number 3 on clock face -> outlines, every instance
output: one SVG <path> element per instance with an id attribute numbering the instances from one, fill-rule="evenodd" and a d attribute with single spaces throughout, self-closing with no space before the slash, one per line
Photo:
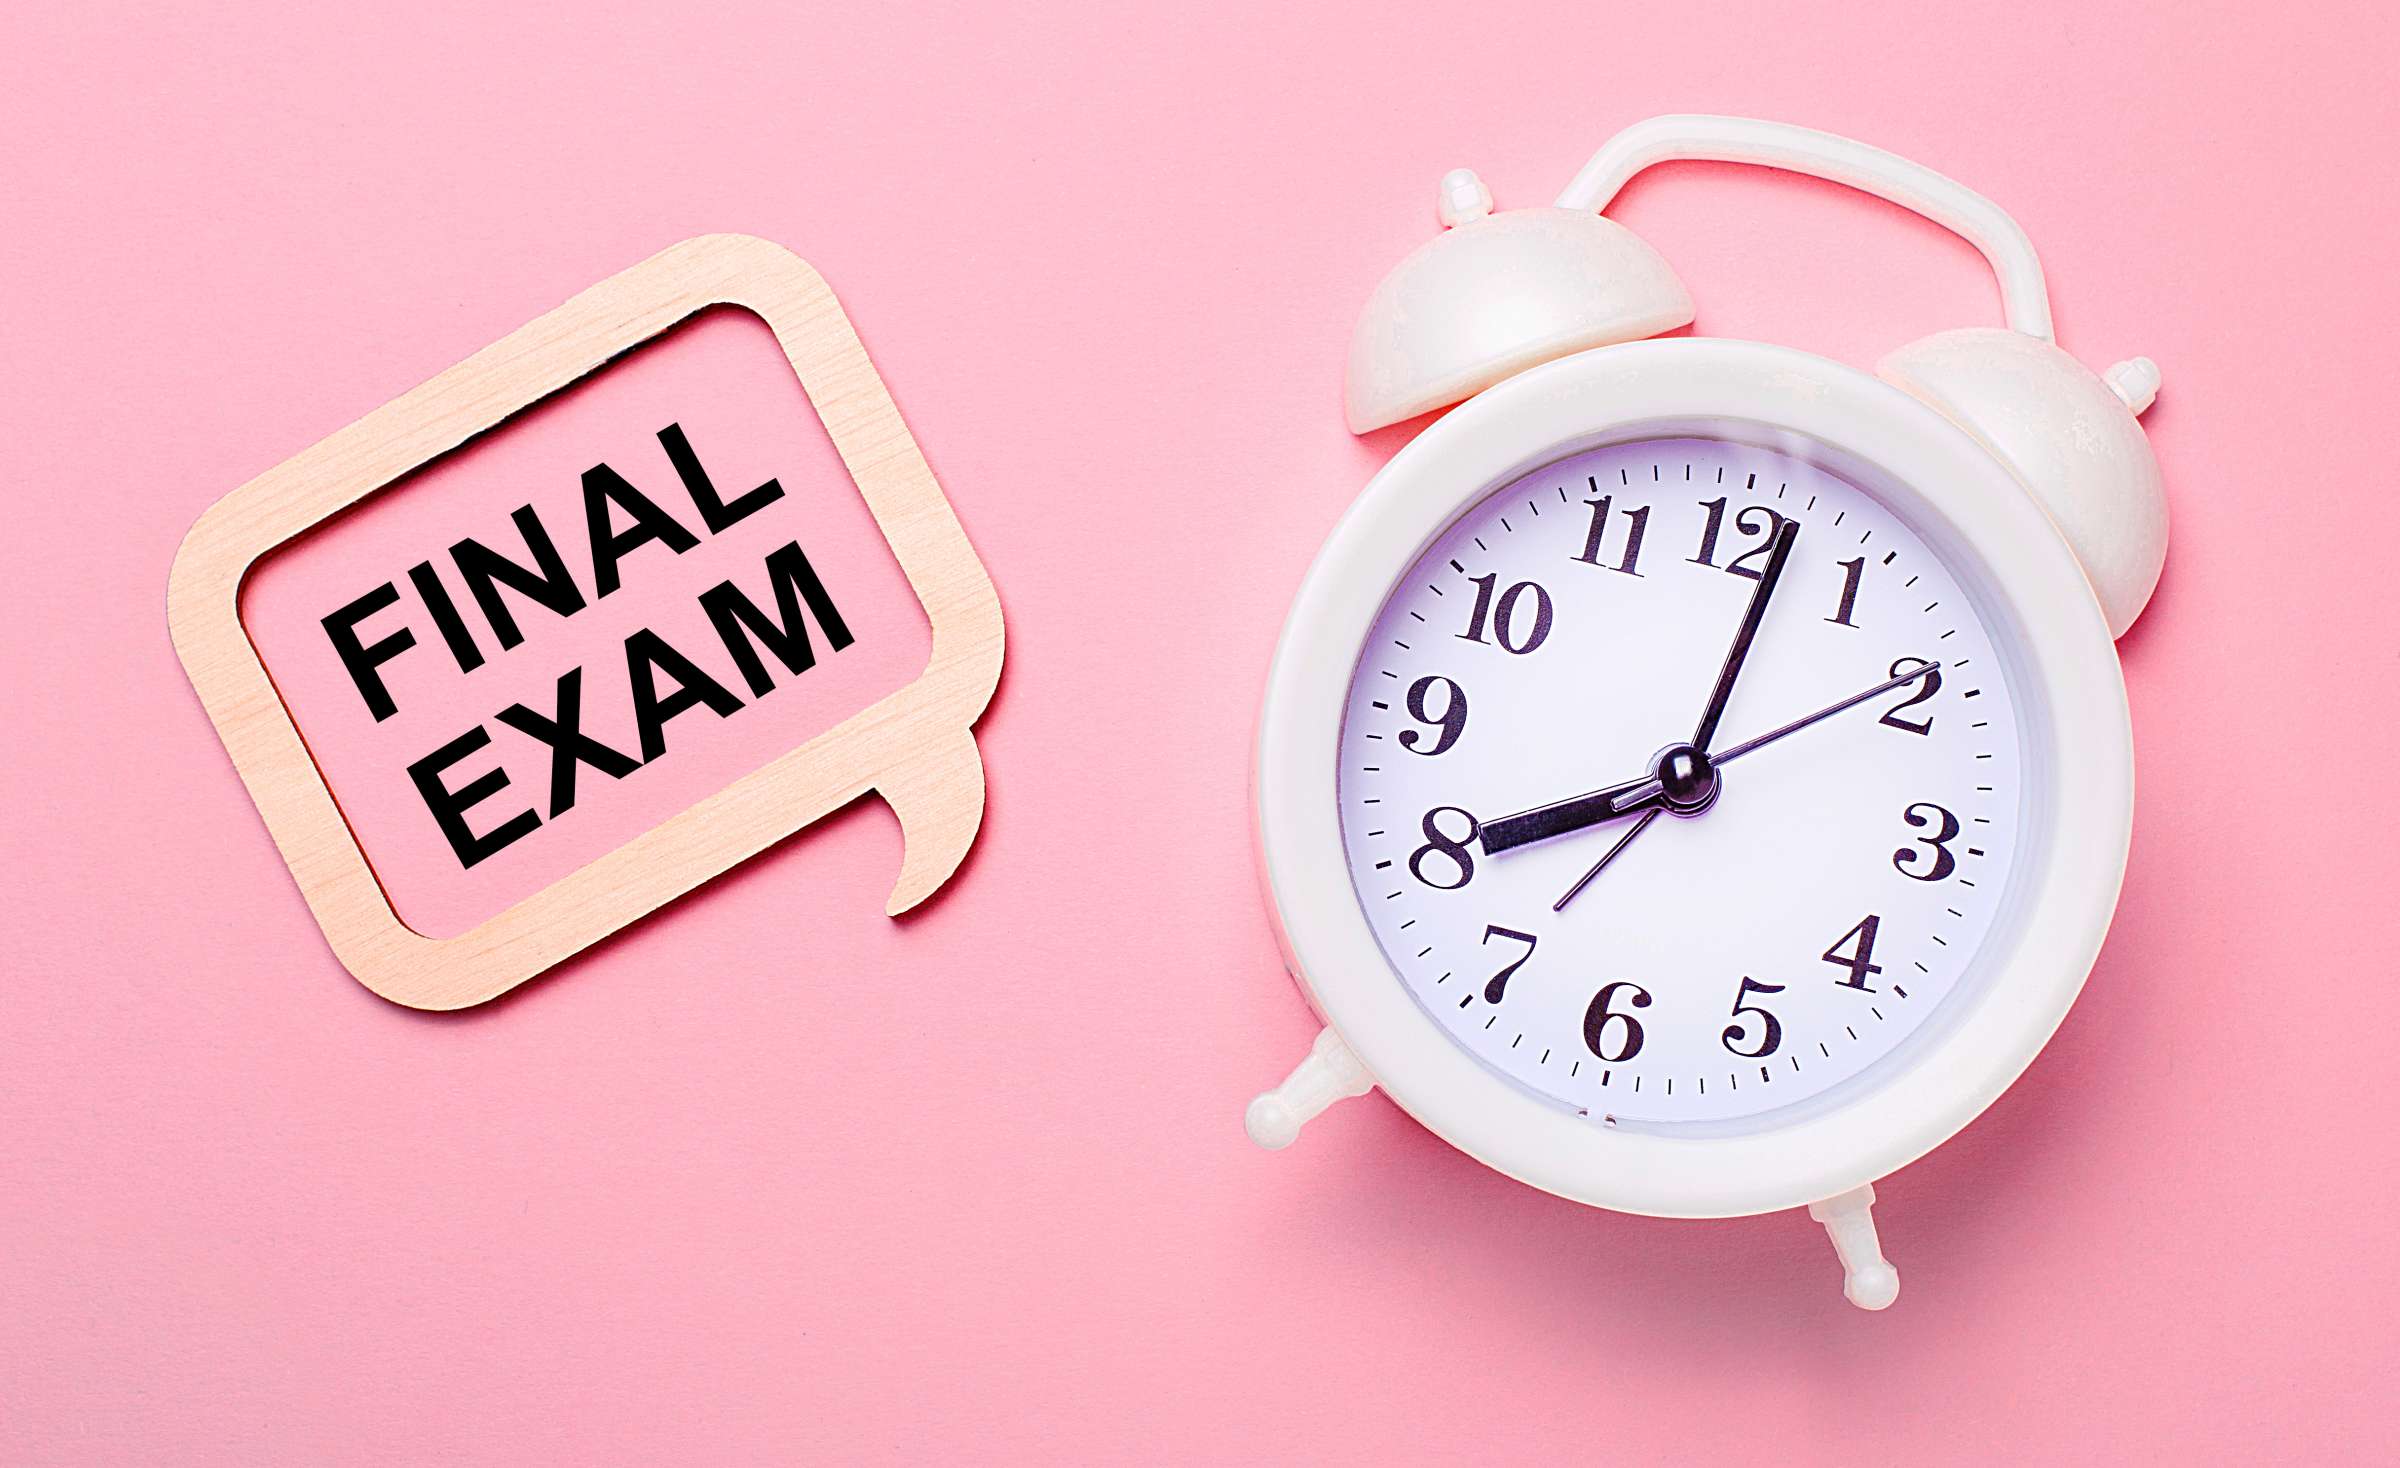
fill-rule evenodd
<path id="1" fill-rule="evenodd" d="M 1337 786 L 1342 842 L 1358 904 L 1392 971 L 1453 1044 L 1514 1085 L 1609 1128 L 1677 1133 L 1756 1128 L 1840 1094 L 1935 1030 L 2005 916 L 2028 773 L 2009 673 L 1975 586 L 1874 495 L 1817 463 L 1748 444 L 1685 436 L 1623 442 L 1563 459 L 1505 484 L 1457 517 L 1396 582 L 1360 652 L 1342 715 Z M 1627 820 L 1494 852 L 1481 843 L 1482 822 L 1649 775 L 1662 748 L 1689 739 L 1785 527 L 1797 534 L 1715 731 L 1717 799 L 1695 815 L 1656 820 L 1569 903 L 1559 899 L 1632 823 Z M 1748 749 L 1741 746 L 1887 682 L 1885 691 Z"/>

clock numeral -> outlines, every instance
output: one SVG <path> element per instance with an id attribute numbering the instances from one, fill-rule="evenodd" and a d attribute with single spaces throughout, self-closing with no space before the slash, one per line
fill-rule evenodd
<path id="1" fill-rule="evenodd" d="M 1703 530 L 1698 554 L 1689 561 L 1715 568 L 1715 554 L 1724 516 L 1729 502 L 1729 497 L 1721 497 L 1701 503 L 1707 514 Z"/>
<path id="2" fill-rule="evenodd" d="M 1641 574 L 1636 568 L 1651 510 L 1648 506 L 1623 511 L 1627 528 L 1624 552 L 1617 563 L 1605 568 L 1637 577 Z M 1592 513 L 1582 552 L 1572 559 L 1588 564 L 1603 565 L 1599 559 L 1610 516 L 1613 496 L 1602 495 L 1585 503 Z"/>
<path id="3" fill-rule="evenodd" d="M 1848 970 L 1849 977 L 1836 981 L 1837 985 L 1868 993 L 1878 992 L 1865 982 L 1868 975 L 1882 972 L 1882 966 L 1871 961 L 1880 926 L 1880 915 L 1869 914 L 1840 938 L 1822 954 L 1823 961 Z M 1853 955 L 1844 956 L 1841 951 L 1843 945 L 1855 941 Z"/>
<path id="4" fill-rule="evenodd" d="M 1934 882 L 1948 877 L 1956 868 L 1956 858 L 1947 848 L 1947 843 L 1958 835 L 1961 829 L 1958 819 L 1943 807 L 1929 802 L 1918 802 L 1905 807 L 1903 819 L 1916 828 L 1937 827 L 1933 835 L 1915 837 L 1912 844 L 1895 849 L 1892 860 L 1896 869 L 1915 880 Z M 1931 860 L 1926 861 L 1926 852 L 1919 847 L 1931 850 Z"/>
<path id="5" fill-rule="evenodd" d="M 1836 614 L 1824 620 L 1853 628 L 1857 625 L 1852 619 L 1866 561 L 1863 556 L 1836 563 L 1844 569 L 1845 579 Z"/>
<path id="6" fill-rule="evenodd" d="M 1907 698 L 1883 714 L 1878 723 L 1918 735 L 1929 735 L 1934 717 L 1930 713 L 1920 722 L 1899 717 L 1901 711 L 1929 700 L 1938 693 L 1943 683 L 1939 669 L 1923 675 L 1917 682 L 1915 691 Z M 1891 663 L 1890 676 L 1898 677 L 1911 666 L 1924 667 L 1929 660 L 1917 658 L 1903 658 Z"/>
<path id="7" fill-rule="evenodd" d="M 1467 631 L 1459 635 L 1462 640 L 1485 643 L 1487 630 L 1505 651 L 1519 655 L 1534 652 L 1549 637 L 1554 611 L 1549 593 L 1540 584 L 1530 581 L 1517 582 L 1495 596 L 1497 572 L 1470 579 L 1478 588 Z M 1530 630 L 1523 629 L 1516 614 L 1528 592 L 1533 598 Z"/>
<path id="8" fill-rule="evenodd" d="M 1748 563 L 1767 556 L 1787 517 L 1758 504 L 1743 507 L 1733 517 L 1734 529 L 1741 534 L 1758 536 L 1757 543 L 1721 569 L 1756 581 L 1763 576 L 1764 565 L 1753 566 Z M 1715 567 L 1718 544 L 1729 501 L 1727 496 L 1700 502 L 1707 515 L 1697 556 L 1688 559 L 1693 563 Z"/>
<path id="9" fill-rule="evenodd" d="M 1760 506 L 1745 507 L 1735 518 L 1735 529 L 1743 533 L 1756 533 L 1759 537 L 1757 544 L 1737 557 L 1727 565 L 1726 570 L 1733 574 L 1756 580 L 1763 578 L 1764 564 L 1754 566 L 1749 563 L 1768 556 L 1772 549 L 1772 543 L 1786 522 L 1786 517 Z M 1753 515 L 1764 515 L 1763 528 L 1753 530 Z"/>
<path id="10" fill-rule="evenodd" d="M 1498 1004 L 1503 1000 L 1509 979 L 1530 959 L 1538 943 L 1536 935 L 1488 924 L 1482 940 L 1487 946 L 1495 936 L 1525 944 L 1525 951 L 1518 958 L 1498 970 L 1488 981 L 1483 991 L 1483 997 L 1488 1004 Z"/>
<path id="11" fill-rule="evenodd" d="M 1622 991 L 1630 991 L 1628 1010 L 1646 1008 L 1653 1002 L 1649 993 L 1631 981 L 1616 981 L 1603 986 L 1588 1005 L 1583 1026 L 1585 1046 L 1600 1060 L 1613 1064 L 1629 1061 L 1639 1054 L 1644 1041 L 1643 1025 L 1629 1012 L 1614 1012 L 1612 1007 L 1616 996 Z M 1622 1043 L 1615 1049 L 1610 1048 L 1611 1025 L 1619 1027 L 1613 1037 Z"/>
<path id="12" fill-rule="evenodd" d="M 1424 756 L 1437 756 L 1454 747 L 1463 733 L 1468 718 L 1468 702 L 1462 687 L 1447 676 L 1430 675 L 1417 679 L 1409 688 L 1405 700 L 1410 717 L 1440 730 L 1432 739 L 1414 728 L 1398 733 L 1397 741 L 1403 748 Z M 1437 686 L 1445 690 L 1438 713 L 1427 708 L 1428 694 Z"/>
<path id="13" fill-rule="evenodd" d="M 1411 854 L 1407 865 L 1412 876 L 1427 886 L 1444 891 L 1461 889 L 1473 879 L 1475 864 L 1469 845 L 1479 835 L 1479 824 L 1470 813 L 1459 807 L 1434 807 L 1423 816 L 1421 828 L 1427 842 Z M 1439 855 L 1450 863 L 1455 880 L 1437 881 L 1425 871 L 1427 858 Z M 1466 832 L 1455 840 L 1442 831 L 1439 818 L 1446 813 L 1454 813 L 1466 821 Z"/>
<path id="14" fill-rule="evenodd" d="M 1731 1013 L 1736 1022 L 1722 1030 L 1721 1043 L 1730 1053 L 1750 1059 L 1760 1059 L 1774 1054 L 1779 1048 L 1782 1035 L 1782 1026 L 1776 1016 L 1762 1007 L 1743 1002 L 1752 994 L 1782 993 L 1786 985 L 1762 983 L 1746 975 L 1741 981 Z M 1737 1040 L 1745 1040 L 1751 1023 L 1745 1016 L 1756 1016 L 1760 1029 L 1757 1048 L 1746 1049 L 1737 1044 Z"/>

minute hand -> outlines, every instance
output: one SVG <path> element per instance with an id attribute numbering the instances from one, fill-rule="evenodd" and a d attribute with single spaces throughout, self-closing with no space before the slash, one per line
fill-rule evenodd
<path id="1" fill-rule="evenodd" d="M 1703 755 L 1708 753 L 1717 728 L 1770 601 L 1791 554 L 1799 529 L 1797 520 L 1783 520 L 1775 533 L 1768 557 L 1690 744 Z"/>
<path id="2" fill-rule="evenodd" d="M 1713 762 L 1720 766 L 1866 701 L 1937 671 L 1941 665 L 1937 662 L 1926 662 L 1876 685 L 1765 733 L 1740 743 L 1713 757 Z"/>

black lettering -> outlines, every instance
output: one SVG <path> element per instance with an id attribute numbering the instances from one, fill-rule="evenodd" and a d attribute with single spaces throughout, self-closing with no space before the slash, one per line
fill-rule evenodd
<path id="1" fill-rule="evenodd" d="M 476 836 L 465 821 L 465 811 L 509 786 L 506 770 L 495 766 L 455 790 L 445 787 L 441 778 L 443 771 L 488 745 L 491 738 L 481 724 L 407 767 L 409 775 L 463 868 L 470 868 L 539 828 L 540 820 L 531 809 L 521 811 L 485 836 Z"/>
<path id="2" fill-rule="evenodd" d="M 653 631 L 645 628 L 626 638 L 625 646 L 628 678 L 644 763 L 658 758 L 665 750 L 664 727 L 668 721 L 693 707 L 705 705 L 722 718 L 743 707 L 741 699 L 696 666 Z M 677 683 L 674 691 L 662 699 L 655 690 L 654 669 L 664 671 Z"/>
<path id="3" fill-rule="evenodd" d="M 472 671 L 483 664 L 484 659 L 444 585 L 440 581 L 430 562 L 420 562 L 408 569 L 409 578 L 431 613 L 436 624 L 462 672 Z"/>
<path id="4" fill-rule="evenodd" d="M 771 478 L 728 505 L 721 500 L 711 480 L 694 453 L 679 423 L 671 423 L 656 434 L 696 506 L 709 533 L 716 534 L 781 498 L 784 492 L 777 479 Z"/>
<path id="5" fill-rule="evenodd" d="M 613 593 L 620 585 L 618 562 L 632 549 L 656 539 L 680 555 L 698 543 L 694 535 L 604 462 L 584 472 L 582 480 L 587 532 L 592 550 L 595 600 Z M 634 524 L 619 534 L 610 529 L 612 503 L 634 516 Z"/>
<path id="6" fill-rule="evenodd" d="M 549 815 L 553 820 L 574 806 L 578 763 L 587 764 L 613 779 L 621 779 L 639 769 L 639 762 L 581 732 L 581 667 L 573 668 L 558 678 L 556 688 L 556 712 L 547 718 L 519 702 L 496 715 L 500 722 L 547 744 L 551 750 L 551 769 Z"/>
<path id="7" fill-rule="evenodd" d="M 405 627 L 371 644 L 360 644 L 356 628 L 360 621 L 399 600 L 395 586 L 388 581 L 322 619 L 323 628 L 375 720 L 381 722 L 397 710 L 377 668 L 416 644 L 413 632 Z"/>
<path id="8" fill-rule="evenodd" d="M 530 503 L 512 512 L 512 518 L 539 570 L 512 562 L 471 537 L 451 546 L 451 555 L 459 573 L 493 629 L 501 648 L 510 650 L 525 641 L 518 624 L 498 589 L 503 584 L 564 618 L 584 608 L 585 602 L 565 563 Z"/>
<path id="9" fill-rule="evenodd" d="M 703 592 L 698 600 L 755 697 L 767 694 L 776 685 L 752 641 L 764 644 L 793 675 L 807 671 L 816 659 L 802 611 L 803 601 L 824 631 L 831 651 L 843 650 L 855 639 L 798 543 L 790 541 L 767 557 L 765 563 L 775 596 L 777 616 L 772 620 L 729 579 Z"/>

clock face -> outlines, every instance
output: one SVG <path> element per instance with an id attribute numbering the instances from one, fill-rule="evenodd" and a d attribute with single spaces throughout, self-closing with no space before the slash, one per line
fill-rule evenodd
<path id="1" fill-rule="evenodd" d="M 2019 722 L 1998 643 L 2006 624 L 1930 546 L 1862 487 L 1811 461 L 1730 441 L 1678 437 L 1609 445 L 1535 470 L 1471 506 L 1396 583 L 1360 655 L 1345 706 L 1337 787 L 1344 844 L 1356 896 L 1395 975 L 1454 1042 L 1519 1085 L 1608 1127 L 1742 1131 L 1891 1067 L 1980 973 L 1976 956 L 2000 938 L 2026 792 Z M 1511 816 L 1613 786 L 1638 810 L 1521 845 Z M 1710 738 L 1698 727 L 1786 526 L 1796 532 Z"/>

